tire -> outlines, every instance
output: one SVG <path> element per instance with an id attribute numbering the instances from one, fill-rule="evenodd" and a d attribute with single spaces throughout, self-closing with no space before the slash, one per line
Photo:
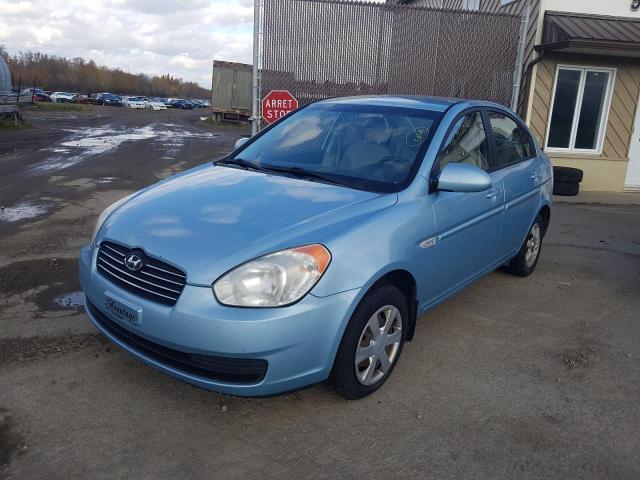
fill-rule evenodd
<path id="1" fill-rule="evenodd" d="M 530 228 L 517 255 L 511 259 L 505 269 L 507 272 L 517 276 L 524 277 L 529 276 L 536 268 L 542 248 L 542 242 L 546 228 L 542 217 L 538 215 Z M 533 257 L 527 254 L 535 252 Z"/>
<path id="2" fill-rule="evenodd" d="M 380 284 L 372 288 L 361 301 L 351 318 L 343 335 L 328 381 L 340 395 L 350 400 L 360 399 L 371 394 L 382 386 L 393 370 L 401 354 L 408 328 L 408 310 L 406 298 L 398 288 L 392 285 Z M 365 350 L 370 349 L 371 356 L 365 357 L 356 365 L 356 353 L 360 346 L 360 353 L 366 354 Z M 375 334 L 373 324 L 378 326 L 378 330 L 380 350 L 376 350 Z"/>
<path id="3" fill-rule="evenodd" d="M 553 167 L 553 178 L 556 182 L 563 183 L 581 183 L 583 175 L 581 170 L 579 168 L 563 167 Z"/>
<path id="4" fill-rule="evenodd" d="M 553 191 L 553 195 L 564 196 L 576 196 L 579 192 L 579 187 L 580 187 L 579 183 L 567 183 L 559 182 L 554 180 Z"/>

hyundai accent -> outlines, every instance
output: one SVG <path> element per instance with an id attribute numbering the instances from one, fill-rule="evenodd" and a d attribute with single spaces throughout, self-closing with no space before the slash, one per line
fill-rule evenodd
<path id="1" fill-rule="evenodd" d="M 240 139 L 233 152 L 221 159 L 192 169 L 117 201 L 100 215 L 91 242 L 81 250 L 79 279 L 86 294 L 86 310 L 93 323 L 109 339 L 140 360 L 176 378 L 210 390 L 241 396 L 271 395 L 327 380 L 341 395 L 354 400 L 378 390 L 392 372 L 406 343 L 414 337 L 417 317 L 499 267 L 523 278 L 535 270 L 550 219 L 552 180 L 551 164 L 521 119 L 501 105 L 485 102 L 417 97 L 384 96 L 331 99 L 300 108 L 249 139 Z"/>

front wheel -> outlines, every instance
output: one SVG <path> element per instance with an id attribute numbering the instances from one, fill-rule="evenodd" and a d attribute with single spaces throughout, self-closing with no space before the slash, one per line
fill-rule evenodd
<path id="1" fill-rule="evenodd" d="M 374 392 L 381 387 L 391 373 L 397 362 L 403 347 L 407 330 L 408 310 L 406 298 L 398 288 L 392 285 L 381 284 L 373 288 L 361 301 L 349 322 L 342 339 L 329 380 L 338 393 L 350 400 L 362 398 Z"/>
<path id="2" fill-rule="evenodd" d="M 535 269 L 540 255 L 545 226 L 542 218 L 539 214 L 534 221 L 517 255 L 510 261 L 506 267 L 508 272 L 518 276 L 525 277 L 531 274 Z"/>

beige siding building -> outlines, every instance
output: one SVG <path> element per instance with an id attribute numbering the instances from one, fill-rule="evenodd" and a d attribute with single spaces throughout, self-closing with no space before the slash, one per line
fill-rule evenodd
<path id="1" fill-rule="evenodd" d="M 623 191 L 630 160 L 630 149 L 640 89 L 640 66 L 621 60 L 602 58 L 587 59 L 568 55 L 556 55 L 544 59 L 537 65 L 531 96 L 531 101 L 527 119 L 532 131 L 555 165 L 568 166 L 582 169 L 585 173 L 581 188 L 585 191 Z M 551 111 L 556 96 L 561 94 L 557 88 L 557 79 L 561 69 L 584 67 L 597 68 L 611 75 L 610 100 L 606 98 L 601 114 L 604 125 L 601 131 L 602 138 L 598 146 L 598 138 L 591 149 L 582 149 L 565 145 L 561 148 L 555 148 L 550 141 Z M 633 190 L 634 185 L 628 184 L 626 189 Z"/>
<path id="2" fill-rule="evenodd" d="M 634 10 L 636 4 L 631 0 L 611 0 L 607 2 L 586 0 L 542 0 L 536 32 L 534 65 L 531 69 L 527 107 L 524 113 L 533 132 L 555 165 L 580 168 L 585 172 L 581 187 L 582 191 L 640 191 L 640 51 L 640 12 Z"/>

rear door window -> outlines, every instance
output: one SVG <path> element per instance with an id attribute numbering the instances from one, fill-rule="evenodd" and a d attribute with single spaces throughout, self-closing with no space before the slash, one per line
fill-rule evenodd
<path id="1" fill-rule="evenodd" d="M 535 155 L 535 150 L 533 142 L 528 131 L 507 114 L 495 111 L 489 111 L 487 113 L 492 131 L 494 142 L 494 152 L 492 165 L 492 169 L 498 169 L 531 158 Z"/>

